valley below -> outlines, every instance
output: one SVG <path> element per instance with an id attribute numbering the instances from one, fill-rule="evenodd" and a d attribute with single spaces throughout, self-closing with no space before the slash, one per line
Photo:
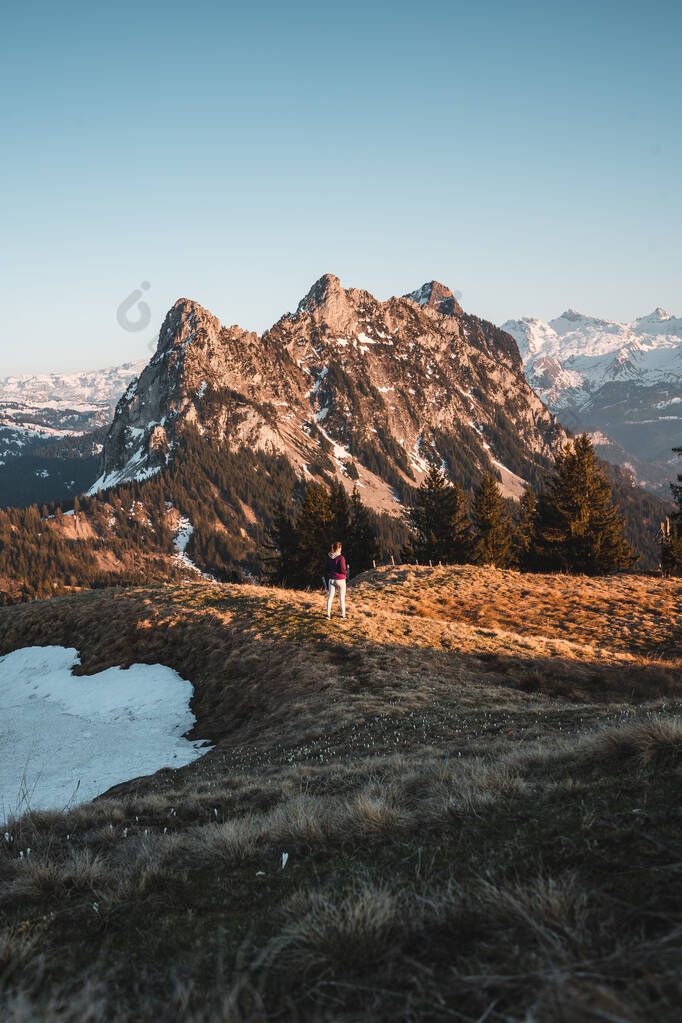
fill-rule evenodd
<path id="1" fill-rule="evenodd" d="M 164 665 L 192 684 L 190 741 L 209 740 L 213 748 L 191 763 L 120 783 L 94 800 L 55 810 L 30 808 L 6 818 L 0 839 L 0 995 L 5 1020 L 83 1021 L 450 1020 L 479 1023 L 677 1020 L 682 993 L 682 900 L 680 893 L 682 730 L 682 580 L 632 574 L 593 579 L 468 566 L 384 566 L 351 580 L 348 621 L 325 618 L 322 593 L 200 581 L 84 591 L 0 609 L 0 657 L 28 648 L 59 645 L 79 652 L 78 677 L 136 665 Z"/>

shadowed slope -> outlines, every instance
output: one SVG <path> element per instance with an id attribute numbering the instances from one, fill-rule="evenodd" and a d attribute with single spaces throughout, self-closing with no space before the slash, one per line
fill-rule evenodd
<path id="1" fill-rule="evenodd" d="M 65 813 L 31 813 L 6 823 L 8 838 L 0 847 L 0 995 L 11 1023 L 29 1016 L 51 1021 L 191 1020 L 446 1020 L 555 1023 L 610 1019 L 674 1023 L 681 1002 L 682 908 L 677 884 L 682 826 L 679 803 L 682 740 L 680 729 L 680 583 L 629 576 L 606 581 L 542 577 L 477 568 L 419 569 L 401 567 L 369 573 L 350 590 L 350 619 L 325 621 L 321 595 L 253 587 L 195 585 L 80 594 L 0 612 L 0 653 L 31 643 L 63 643 L 79 647 L 86 674 L 112 664 L 162 661 L 193 681 L 198 725 L 218 747 L 189 767 L 133 781 Z M 565 630 L 566 612 L 577 616 L 577 636 Z"/>

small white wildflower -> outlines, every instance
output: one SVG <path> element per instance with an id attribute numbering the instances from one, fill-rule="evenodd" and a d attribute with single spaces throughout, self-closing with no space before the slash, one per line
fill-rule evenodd
<path id="1" fill-rule="evenodd" d="M 92 905 L 92 907 L 95 913 L 98 913 L 99 911 L 99 904 L 96 902 L 95 901 Z"/>

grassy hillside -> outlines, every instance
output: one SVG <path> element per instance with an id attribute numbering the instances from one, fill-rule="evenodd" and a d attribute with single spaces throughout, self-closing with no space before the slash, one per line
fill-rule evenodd
<path id="1" fill-rule="evenodd" d="M 680 893 L 682 734 L 682 581 L 633 576 L 591 580 L 480 569 L 398 567 L 367 573 L 349 591 L 350 619 L 326 622 L 320 595 L 256 587 L 203 584 L 88 592 L 0 610 L 0 655 L 24 645 L 58 643 L 80 649 L 84 674 L 137 662 L 165 662 L 194 683 L 197 736 L 213 738 L 215 750 L 185 768 L 135 780 L 66 813 L 30 812 L 8 822 L 0 851 L 0 991 L 7 1020 L 316 1020 L 611 1021 L 677 1020 L 682 1002 L 682 897 Z"/>

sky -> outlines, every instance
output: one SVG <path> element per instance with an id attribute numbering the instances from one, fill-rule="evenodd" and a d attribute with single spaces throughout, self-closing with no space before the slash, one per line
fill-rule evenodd
<path id="1" fill-rule="evenodd" d="M 295 305 L 326 271 L 383 299 L 436 278 L 460 293 L 464 309 L 497 322 L 526 315 L 550 319 L 569 307 L 606 318 L 630 320 L 660 306 L 682 316 L 682 123 L 682 63 L 679 59 L 682 6 L 677 0 L 562 2 L 366 2 L 139 3 L 28 3 L 6 9 L 0 39 L 0 375 L 98 368 L 148 356 L 165 313 L 178 297 L 193 297 L 226 323 L 262 331 Z"/>

